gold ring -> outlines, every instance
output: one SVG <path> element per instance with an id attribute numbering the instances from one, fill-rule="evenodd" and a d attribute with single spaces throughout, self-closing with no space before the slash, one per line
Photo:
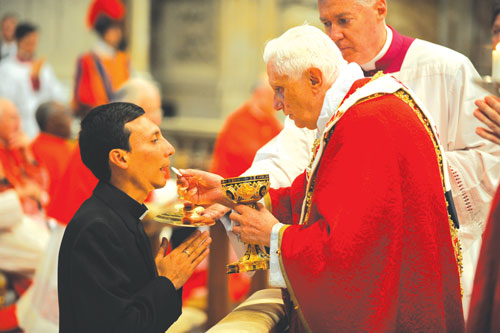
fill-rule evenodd
<path id="1" fill-rule="evenodd" d="M 188 257 L 192 254 L 186 249 L 185 249 L 181 252 L 184 252 Z"/>

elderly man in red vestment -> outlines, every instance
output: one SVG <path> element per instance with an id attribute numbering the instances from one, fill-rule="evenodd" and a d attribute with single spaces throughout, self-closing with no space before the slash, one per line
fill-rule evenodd
<path id="1" fill-rule="evenodd" d="M 47 203 L 47 194 L 48 176 L 46 170 L 38 164 L 34 157 L 29 144 L 29 140 L 25 133 L 21 130 L 21 121 L 16 107 L 11 101 L 0 97 L 0 162 L 4 171 L 6 181 L 17 191 L 22 203 L 24 212 L 29 215 L 37 215 L 41 213 L 40 208 Z"/>
<path id="2" fill-rule="evenodd" d="M 275 92 L 274 107 L 289 116 L 298 127 L 318 128 L 320 133 L 311 165 L 288 187 L 270 191 L 270 209 L 261 205 L 255 210 L 246 206 L 236 206 L 223 196 L 219 176 L 194 170 L 181 170 L 183 176 L 179 180 L 185 198 L 200 203 L 222 203 L 237 210 L 229 216 L 235 223 L 231 230 L 246 242 L 270 246 L 270 281 L 272 285 L 283 287 L 292 331 L 332 332 L 337 331 L 464 331 L 464 323 L 460 293 L 458 260 L 460 256 L 454 222 L 448 215 L 445 192 L 450 186 L 446 171 L 446 162 L 432 120 L 408 88 L 391 76 L 365 78 L 358 64 L 346 65 L 338 49 L 326 35 L 314 27 L 303 26 L 291 29 L 279 38 L 268 43 L 264 52 L 270 83 Z"/>

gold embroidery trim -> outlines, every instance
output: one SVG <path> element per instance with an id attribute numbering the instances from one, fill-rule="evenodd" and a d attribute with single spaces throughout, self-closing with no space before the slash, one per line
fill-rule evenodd
<path id="1" fill-rule="evenodd" d="M 289 281 L 283 261 L 283 257 L 280 255 L 278 256 L 281 270 L 283 276 L 289 293 L 294 306 L 294 308 L 297 312 L 302 323 L 307 332 L 312 332 L 304 316 L 301 308 L 292 286 L 291 282 Z M 281 253 L 281 247 L 283 235 L 285 231 L 291 225 L 285 225 L 279 230 L 278 245 L 278 249 Z"/>
<path id="2" fill-rule="evenodd" d="M 312 169 L 312 165 L 315 159 L 316 153 L 314 153 L 310 165 L 308 169 L 308 174 L 310 178 L 310 185 L 305 197 L 306 204 L 305 205 L 305 209 L 304 218 L 300 224 L 307 224 L 309 219 L 310 213 L 310 208 L 312 201 L 313 192 L 314 192 L 316 174 L 317 168 L 311 176 Z M 385 93 L 375 93 L 359 100 L 350 107 L 352 107 L 359 104 L 367 101 L 373 99 L 377 98 L 381 96 L 386 95 Z M 332 127 L 326 134 L 322 136 L 325 142 L 324 149 L 326 149 L 326 146 L 332 134 L 335 127 Z M 378 72 L 371 78 L 370 82 L 384 75 L 382 72 Z M 334 117 L 340 118 L 346 111 L 340 112 Z M 318 142 L 315 141 L 313 149 L 319 144 L 319 140 Z"/>
<path id="3" fill-rule="evenodd" d="M 320 143 L 320 139 L 318 138 L 317 140 L 316 138 L 311 149 L 311 158 L 307 168 L 306 169 L 308 177 L 312 176 L 311 175 L 312 167 L 317 154 L 317 151 Z"/>
<path id="4" fill-rule="evenodd" d="M 306 170 L 307 170 L 308 179 L 311 179 L 311 181 L 310 192 L 309 190 L 306 194 L 306 199 L 305 216 L 301 224 L 306 224 L 308 220 L 309 216 L 309 209 L 311 202 L 312 198 L 312 194 L 314 186 L 314 180 L 316 180 L 311 178 L 312 169 L 318 150 L 319 144 L 320 146 L 320 141 L 321 137 L 314 141 L 312 149 L 312 156 L 309 164 Z"/>
<path id="5" fill-rule="evenodd" d="M 263 198 L 265 208 L 271 213 L 272 213 L 272 203 L 271 198 L 269 192 L 267 192 Z"/>
<path id="6" fill-rule="evenodd" d="M 446 193 L 444 178 L 443 158 L 437 141 L 432 130 L 431 124 L 423 112 L 416 104 L 411 96 L 403 90 L 401 89 L 394 93 L 394 95 L 410 106 L 421 122 L 423 124 L 433 143 L 437 158 L 442 182 L 443 193 Z M 458 268 L 459 274 L 462 277 L 463 269 L 463 259 L 460 241 L 458 237 L 458 231 L 454 224 L 450 215 L 448 213 L 448 219 L 451 239 Z M 449 202 L 445 199 L 447 207 L 449 206 Z"/>
<path id="7" fill-rule="evenodd" d="M 306 194 L 305 201 L 306 199 L 304 218 L 301 224 L 307 224 L 309 219 L 310 213 L 310 208 L 312 201 L 313 192 L 314 192 L 316 172 L 311 176 L 312 168 L 317 152 L 317 148 L 320 143 L 321 136 L 320 139 L 316 139 L 313 146 L 312 150 L 313 154 L 307 171 L 309 178 L 311 179 L 309 189 Z M 378 97 L 385 95 L 385 93 L 375 93 L 375 94 L 368 96 L 357 101 L 353 106 Z M 334 126 L 329 131 L 329 132 L 322 136 L 325 141 L 324 148 L 326 146 L 333 132 Z M 373 81 L 385 75 L 382 71 L 378 71 L 370 80 L 369 82 Z M 346 111 L 338 111 L 335 115 L 332 121 L 335 121 L 344 115 Z M 355 89 L 358 90 L 359 88 Z"/>
<path id="8" fill-rule="evenodd" d="M 439 167 L 443 190 L 443 196 L 446 191 L 444 180 L 443 158 L 437 141 L 431 128 L 431 124 L 423 112 L 418 107 L 411 96 L 401 89 L 394 93 L 394 95 L 410 106 L 421 122 L 429 135 L 433 143 Z M 450 235 L 458 268 L 459 274 L 462 277 L 463 269 L 463 256 L 460 241 L 458 237 L 458 231 L 455 227 L 450 215 L 448 213 L 448 219 L 450 231 Z M 308 172 L 310 177 L 311 177 L 309 189 L 306 194 L 305 201 L 305 214 L 301 224 L 308 224 L 310 213 L 310 209 L 315 185 L 316 171 L 311 175 L 311 171 L 309 168 Z M 382 96 L 387 94 L 381 93 L 375 93 L 375 94 L 368 96 L 357 101 L 353 106 Z M 333 132 L 333 128 L 323 137 L 325 141 L 325 147 Z M 383 75 L 377 73 L 371 80 L 371 81 Z M 447 207 L 449 205 L 446 199 L 445 200 Z M 313 162 L 315 157 L 313 156 Z"/>
<path id="9" fill-rule="evenodd" d="M 378 71 L 374 74 L 376 75 L 373 75 L 369 82 L 373 81 L 379 78 L 384 76 L 385 74 L 384 75 L 383 71 Z"/>

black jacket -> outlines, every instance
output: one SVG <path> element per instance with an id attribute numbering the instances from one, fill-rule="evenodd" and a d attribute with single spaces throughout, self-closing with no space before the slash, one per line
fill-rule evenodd
<path id="1" fill-rule="evenodd" d="M 92 196 L 83 203 L 66 228 L 59 253 L 58 272 L 58 285 L 60 324 L 60 333 L 97 332 L 163 332 L 174 323 L 181 314 L 182 298 L 182 290 L 176 291 L 171 281 L 158 275 L 151 252 L 151 248 L 140 219 L 145 212 L 146 208 L 109 183 L 101 182 L 95 188 Z"/>

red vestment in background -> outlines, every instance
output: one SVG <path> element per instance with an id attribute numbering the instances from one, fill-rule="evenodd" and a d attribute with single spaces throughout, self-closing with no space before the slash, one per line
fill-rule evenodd
<path id="1" fill-rule="evenodd" d="M 226 178 L 236 177 L 240 175 L 250 167 L 257 151 L 280 132 L 283 127 L 275 115 L 261 110 L 251 110 L 257 108 L 248 101 L 228 116 L 217 138 L 214 150 L 212 163 L 210 171 Z"/>
<path id="2" fill-rule="evenodd" d="M 0 165 L 3 169 L 4 174 L 10 184 L 15 188 L 20 188 L 31 182 L 39 186 L 42 191 L 48 191 L 48 176 L 46 168 L 39 164 L 34 159 L 31 163 L 27 158 L 25 152 L 21 149 L 10 149 L 0 145 Z M 30 197 L 20 197 L 24 213 L 30 215 L 40 213 L 40 208 L 47 202 L 40 202 Z M 27 154 L 31 155 L 31 150 Z"/>
<path id="3" fill-rule="evenodd" d="M 291 187 L 270 191 L 273 213 L 281 223 L 294 224 L 281 229 L 279 255 L 290 298 L 299 310 L 290 312 L 292 331 L 309 326 L 313 332 L 374 331 L 414 331 L 429 332 L 444 331 L 459 332 L 464 330 L 458 268 L 454 253 L 445 199 L 436 151 L 430 136 L 411 107 L 394 94 L 384 94 L 353 105 L 328 133 L 332 131 L 329 141 L 319 149 L 314 183 L 307 215 L 301 212 L 309 177 L 306 172 L 295 179 Z M 355 81 L 348 95 L 365 84 L 366 80 Z M 303 225 L 298 225 L 301 214 L 308 217 Z"/>
<path id="4" fill-rule="evenodd" d="M 467 332 L 500 332 L 500 186 L 493 200 L 491 209 L 484 236 L 474 282 L 474 288 L 472 294 L 469 317 L 467 323 Z"/>
<path id="5" fill-rule="evenodd" d="M 55 191 L 59 186 L 60 181 L 65 171 L 71 155 L 73 148 L 71 144 L 68 140 L 47 133 L 41 132 L 40 133 L 31 144 L 31 149 L 36 160 L 40 163 L 45 166 L 49 174 L 49 200 L 55 195 Z"/>
<path id="6" fill-rule="evenodd" d="M 44 170 L 40 165 L 31 163 L 26 159 L 24 154 L 21 149 L 12 149 L 6 148 L 0 145 L 0 163 L 7 179 L 14 187 L 23 185 L 28 181 L 33 181 L 43 188 L 46 181 L 45 179 Z"/>
<path id="7" fill-rule="evenodd" d="M 81 159 L 79 145 L 76 146 L 72 153 L 67 167 L 60 182 L 59 186 L 47 209 L 47 215 L 54 218 L 63 224 L 67 225 L 75 213 L 84 201 L 91 196 L 93 190 L 99 181 L 83 163 Z"/>

